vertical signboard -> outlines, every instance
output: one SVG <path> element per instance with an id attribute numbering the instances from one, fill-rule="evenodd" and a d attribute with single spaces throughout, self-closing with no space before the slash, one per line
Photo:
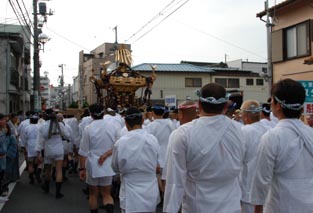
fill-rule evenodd
<path id="1" fill-rule="evenodd" d="M 304 105 L 304 109 L 303 113 L 306 114 L 313 114 L 313 81 L 299 81 L 303 86 L 305 89 L 306 93 L 306 97 Z"/>
<path id="2" fill-rule="evenodd" d="M 166 96 L 165 97 L 165 106 L 169 107 L 170 108 L 176 108 L 176 95 L 168 95 Z"/>

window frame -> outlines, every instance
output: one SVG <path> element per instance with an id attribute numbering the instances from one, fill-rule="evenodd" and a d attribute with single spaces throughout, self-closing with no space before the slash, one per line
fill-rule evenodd
<path id="1" fill-rule="evenodd" d="M 264 86 L 264 79 L 260 78 L 257 78 L 256 81 L 256 86 Z M 262 84 L 257 83 L 259 82 L 262 81 Z"/>
<path id="2" fill-rule="evenodd" d="M 189 78 L 185 78 L 185 87 L 202 87 L 202 78 L 191 78 L 187 77 Z M 192 81 L 188 83 L 191 83 L 191 85 L 187 85 L 187 81 L 189 80 Z M 198 83 L 200 84 L 198 85 L 197 83 Z M 196 81 L 200 81 L 198 82 Z"/>
<path id="3" fill-rule="evenodd" d="M 254 79 L 252 78 L 246 78 L 246 86 L 254 86 Z M 252 84 L 248 84 L 248 80 L 252 80 Z"/>
<path id="4" fill-rule="evenodd" d="M 216 78 L 214 79 L 215 83 L 217 83 L 221 85 L 226 88 L 236 88 L 240 88 L 240 78 Z M 230 80 L 237 80 L 238 82 L 238 87 L 237 86 L 235 87 L 230 87 Z M 226 84 L 219 82 L 216 81 L 219 80 L 223 80 L 227 81 L 225 82 Z"/>
<path id="5" fill-rule="evenodd" d="M 311 45 L 310 30 L 312 30 L 310 24 L 310 20 L 306 20 L 306 21 L 299 23 L 296 24 L 283 29 L 283 52 L 284 60 L 289 60 L 303 57 L 308 56 L 311 54 Z M 295 45 L 296 53 L 294 56 L 288 56 L 288 31 L 294 29 L 295 29 L 295 38 L 296 42 L 293 42 L 292 45 Z M 300 41 L 298 37 L 298 33 L 301 26 L 302 26 L 304 25 L 306 30 L 305 35 L 305 41 L 302 41 L 305 43 L 306 51 L 305 53 L 301 54 L 299 52 L 299 43 Z"/>

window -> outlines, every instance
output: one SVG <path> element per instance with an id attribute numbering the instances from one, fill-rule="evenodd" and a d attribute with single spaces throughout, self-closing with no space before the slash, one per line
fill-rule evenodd
<path id="1" fill-rule="evenodd" d="M 246 85 L 249 86 L 253 86 L 254 84 L 254 79 L 246 79 Z"/>
<path id="2" fill-rule="evenodd" d="M 310 49 L 309 28 L 309 21 L 303 23 L 301 23 L 292 27 L 286 28 L 284 33 L 285 39 L 285 58 L 288 59 L 303 56 L 309 55 L 310 53 Z"/>
<path id="3" fill-rule="evenodd" d="M 256 85 L 259 86 L 263 86 L 264 84 L 264 80 L 262 79 L 256 79 Z"/>
<path id="4" fill-rule="evenodd" d="M 226 88 L 227 86 L 227 79 L 225 78 L 216 78 L 215 81 L 215 83 L 221 84 L 222 86 Z"/>
<path id="5" fill-rule="evenodd" d="M 228 79 L 228 88 L 239 88 L 239 79 Z"/>
<path id="6" fill-rule="evenodd" d="M 238 88 L 240 87 L 239 80 L 238 78 L 216 78 L 215 80 L 215 84 L 216 83 L 220 84 L 226 88 Z"/>
<path id="7" fill-rule="evenodd" d="M 200 78 L 185 78 L 185 87 L 202 87 L 202 79 Z"/>

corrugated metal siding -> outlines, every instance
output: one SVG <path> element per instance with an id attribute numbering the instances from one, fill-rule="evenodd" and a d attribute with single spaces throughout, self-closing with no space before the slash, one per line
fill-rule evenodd
<path id="1" fill-rule="evenodd" d="M 156 71 L 161 72 L 196 72 L 207 73 L 214 72 L 211 68 L 200 66 L 193 65 L 189 64 L 161 64 L 155 63 L 157 64 L 149 63 L 143 63 L 145 64 L 140 64 L 132 67 L 133 70 L 138 71 L 152 71 L 151 65 L 155 65 L 157 66 Z"/>

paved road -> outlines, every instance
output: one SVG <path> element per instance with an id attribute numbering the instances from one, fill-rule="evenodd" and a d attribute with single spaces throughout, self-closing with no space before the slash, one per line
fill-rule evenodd
<path id="1" fill-rule="evenodd" d="M 56 200 L 54 196 L 55 189 L 53 181 L 51 184 L 51 192 L 48 194 L 43 193 L 41 189 L 39 184 L 30 185 L 28 182 L 28 173 L 24 171 L 22 173 L 20 181 L 16 183 L 15 187 L 9 196 L 9 200 L 6 202 L 0 212 L 3 213 L 85 213 L 90 212 L 88 205 L 88 201 L 82 191 L 84 184 L 79 179 L 77 175 L 69 175 L 69 180 L 63 184 L 62 189 L 62 193 L 64 193 L 65 197 L 61 199 Z M 119 213 L 120 211 L 118 203 L 115 206 L 115 212 Z M 105 213 L 106 211 L 103 209 L 99 209 L 99 212 Z"/>

